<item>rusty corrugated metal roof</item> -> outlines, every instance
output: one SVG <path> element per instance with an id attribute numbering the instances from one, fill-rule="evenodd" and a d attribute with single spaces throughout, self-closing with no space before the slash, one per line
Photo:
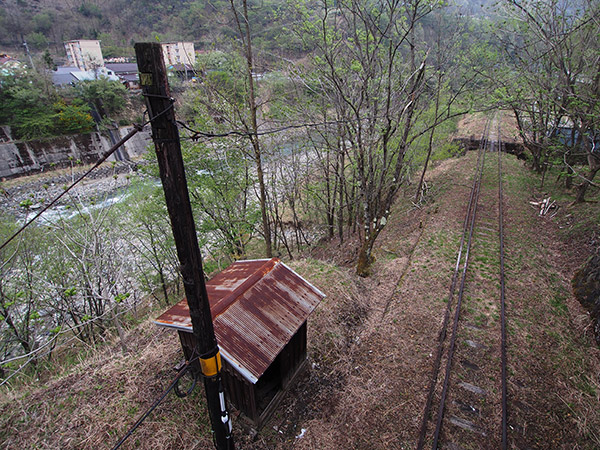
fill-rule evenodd
<path id="1" fill-rule="evenodd" d="M 207 282 L 207 288 L 215 332 L 222 356 L 240 372 L 248 380 L 255 383 L 297 331 L 325 295 L 278 259 L 274 258 L 269 260 L 257 260 L 237 261 Z M 183 299 L 155 320 L 157 324 L 191 332 L 192 328 L 187 300 Z"/>

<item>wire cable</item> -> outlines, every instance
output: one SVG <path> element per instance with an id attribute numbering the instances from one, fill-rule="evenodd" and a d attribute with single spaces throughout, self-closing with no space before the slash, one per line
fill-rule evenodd
<path id="1" fill-rule="evenodd" d="M 307 128 L 348 123 L 352 121 L 344 120 L 338 120 L 334 121 L 329 121 L 314 123 L 309 123 L 290 125 L 282 127 L 256 132 L 235 130 L 222 133 L 215 133 L 196 130 L 181 121 L 176 122 L 183 128 L 191 132 L 193 134 L 187 139 L 196 140 L 201 137 L 208 138 L 220 138 L 232 136 L 246 137 L 267 135 L 279 133 L 287 130 L 294 129 Z"/>
<path id="2" fill-rule="evenodd" d="M 28 353 L 0 361 L 0 367 L 9 363 L 33 356 L 41 352 L 46 347 L 50 345 L 62 335 L 76 330 L 90 324 L 95 323 L 111 313 L 112 311 L 108 310 L 103 313 L 80 323 L 61 330 L 55 333 L 53 337 L 44 344 Z M 140 305 L 135 304 L 128 308 L 118 312 L 115 317 L 123 316 Z M 3 381 L 0 386 L 5 382 Z M 62 344 L 58 346 L 64 345 Z"/>
<path id="3" fill-rule="evenodd" d="M 0 382 L 0 386 L 7 384 L 10 380 L 20 373 L 31 363 L 50 354 L 57 348 L 63 347 L 75 339 L 81 340 L 76 334 L 68 339 L 57 344 L 44 352 L 42 351 L 56 342 L 61 335 L 71 332 L 75 333 L 75 330 L 92 323 L 94 323 L 110 313 L 110 311 L 107 311 L 101 315 L 97 316 L 86 321 L 58 332 L 48 341 L 34 350 L 26 354 L 11 358 L 6 360 L 0 361 L 0 367 L 9 363 L 23 359 L 28 358 L 19 368 Z M 131 307 L 124 310 L 115 315 L 116 317 L 124 315 L 136 308 L 138 305 L 133 304 Z"/>
<path id="4" fill-rule="evenodd" d="M 171 391 L 175 389 L 179 381 L 183 376 L 191 367 L 192 363 L 193 363 L 199 358 L 195 358 L 195 359 L 188 361 L 184 367 L 180 370 L 169 386 L 154 402 L 136 422 L 130 429 L 115 445 L 111 450 L 116 450 L 120 448 L 123 443 L 129 438 L 144 421 L 158 406 L 166 397 Z"/>

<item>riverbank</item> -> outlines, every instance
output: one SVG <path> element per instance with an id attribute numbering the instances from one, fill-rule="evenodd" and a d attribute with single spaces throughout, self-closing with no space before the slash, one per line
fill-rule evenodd
<path id="1" fill-rule="evenodd" d="M 91 165 L 74 165 L 72 167 L 49 172 L 45 172 L 6 181 L 0 183 L 0 208 L 4 214 L 9 214 L 21 220 L 30 212 L 39 209 L 62 193 L 69 186 L 78 179 L 92 167 Z M 58 202 L 56 206 L 64 206 L 70 203 L 75 199 L 80 202 L 86 203 L 96 199 L 106 197 L 125 188 L 130 184 L 133 177 L 148 177 L 139 169 L 147 164 L 144 160 L 124 162 L 108 162 L 103 164 L 91 173 Z"/>

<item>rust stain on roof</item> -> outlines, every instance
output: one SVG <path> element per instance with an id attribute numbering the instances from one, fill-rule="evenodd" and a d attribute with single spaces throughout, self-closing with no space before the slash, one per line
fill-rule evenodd
<path id="1" fill-rule="evenodd" d="M 255 383 L 297 331 L 325 295 L 319 290 L 276 258 L 268 260 L 237 261 L 206 283 L 215 332 L 223 356 L 248 380 Z M 156 324 L 191 332 L 192 328 L 187 300 L 183 299 L 155 320 Z"/>

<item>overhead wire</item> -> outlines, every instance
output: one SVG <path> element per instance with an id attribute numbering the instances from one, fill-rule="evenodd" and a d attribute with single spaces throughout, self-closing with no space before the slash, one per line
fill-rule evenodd
<path id="1" fill-rule="evenodd" d="M 134 124 L 134 128 L 124 137 L 110 148 L 90 169 L 83 174 L 61 193 L 50 202 L 32 218 L 22 226 L 8 239 L 0 246 L 0 251 L 5 248 L 8 244 L 18 236 L 30 225 L 34 222 L 100 165 L 126 142 L 145 127 L 149 123 L 166 113 L 174 107 L 174 99 L 170 98 L 171 104 L 161 112 L 150 118 L 141 125 Z M 202 138 L 222 138 L 232 136 L 246 137 L 270 135 L 293 129 L 314 128 L 325 126 L 354 123 L 365 119 L 358 118 L 353 120 L 336 120 L 288 125 L 256 132 L 236 130 L 220 133 L 215 133 L 194 129 L 181 120 L 176 123 L 181 127 L 193 134 L 186 139 L 195 140 Z M 102 315 L 66 330 L 63 330 L 42 346 L 27 354 L 4 361 L 0 362 L 0 365 L 28 357 L 33 356 L 14 373 L 9 377 L 1 382 L 0 387 L 4 384 L 31 362 L 37 358 L 37 354 L 53 342 L 62 334 L 75 330 L 80 327 L 94 321 L 101 319 L 106 313 Z M 127 310 L 119 314 L 127 312 Z"/>
<path id="2" fill-rule="evenodd" d="M 187 138 L 191 140 L 196 140 L 202 137 L 207 138 L 221 138 L 233 136 L 243 137 L 260 136 L 275 134 L 292 129 L 309 128 L 332 125 L 336 125 L 342 123 L 348 123 L 353 122 L 346 120 L 337 120 L 333 121 L 329 121 L 310 123 L 288 125 L 276 128 L 253 132 L 251 131 L 235 130 L 219 133 L 208 132 L 194 129 L 182 121 L 177 121 L 177 124 L 193 134 Z"/>
<path id="3" fill-rule="evenodd" d="M 313 122 L 297 124 L 293 124 L 254 132 L 242 130 L 233 130 L 220 133 L 204 131 L 193 128 L 184 122 L 179 120 L 176 121 L 179 126 L 193 134 L 184 139 L 196 141 L 201 138 L 213 139 L 214 138 L 223 138 L 232 136 L 243 137 L 262 136 L 275 134 L 292 129 L 312 128 L 316 128 L 324 126 L 344 124 L 351 124 L 363 121 L 377 119 L 385 119 L 385 116 L 376 116 L 374 117 L 366 117 L 355 119 L 345 119 L 317 122 Z M 450 114 L 447 118 L 441 115 L 435 123 L 436 126 L 448 118 L 464 114 L 464 112 Z M 483 111 L 494 108 L 492 107 L 480 110 Z M 431 126 L 425 129 L 425 132 L 431 128 Z"/>
<path id="4" fill-rule="evenodd" d="M 52 200 L 33 217 L 29 220 L 4 242 L 0 246 L 0 251 L 2 250 L 28 227 L 59 201 L 65 195 L 104 162 L 126 142 L 145 127 L 147 125 L 173 108 L 173 98 L 171 104 L 164 110 L 140 125 L 134 124 L 134 128 L 118 142 L 111 147 L 90 169 L 83 174 L 62 192 Z M 236 130 L 220 133 L 207 132 L 194 129 L 181 121 L 176 121 L 180 126 L 193 134 L 186 139 L 197 140 L 202 137 L 207 138 L 220 138 L 232 136 L 246 137 L 267 135 L 279 133 L 291 129 L 298 129 L 350 123 L 356 122 L 356 120 L 336 120 L 311 123 L 296 124 L 255 132 Z"/>
<path id="5" fill-rule="evenodd" d="M 4 249 L 7 245 L 22 233 L 25 229 L 39 218 L 45 212 L 54 205 L 73 188 L 104 162 L 126 142 L 130 139 L 147 125 L 173 108 L 173 101 L 169 106 L 155 116 L 150 118 L 141 125 L 135 124 L 132 130 L 118 142 L 111 147 L 90 169 L 83 174 L 61 193 L 50 202 L 32 218 L 23 225 L 0 246 L 0 251 Z M 101 315 L 59 332 L 51 339 L 43 345 L 26 354 L 0 362 L 0 366 L 21 359 L 29 357 L 29 359 L 23 364 L 12 374 L 0 382 L 0 386 L 5 384 L 33 361 L 39 358 L 38 353 L 56 341 L 60 335 L 73 331 L 83 326 L 101 319 L 104 316 L 111 311 L 107 311 Z M 119 313 L 119 315 L 124 314 L 132 309 L 133 307 Z M 73 337 L 66 342 L 73 340 Z M 12 259 L 14 255 L 9 258 Z"/>
<path id="6" fill-rule="evenodd" d="M 58 338 L 61 334 L 65 334 L 78 329 L 84 326 L 95 322 L 103 318 L 110 313 L 110 311 L 106 311 L 99 315 L 86 320 L 78 324 L 56 332 L 54 337 L 52 339 L 28 353 L 22 355 L 16 356 L 12 358 L 0 361 L 0 366 L 16 361 L 23 359 L 36 354 L 40 352 Z M 137 305 L 134 305 L 129 308 L 119 312 L 119 313 L 114 315 L 118 317 L 125 314 L 129 312 L 137 307 Z M 2 384 L 0 382 L 0 387 Z"/>
<path id="7" fill-rule="evenodd" d="M 161 116 L 173 108 L 173 100 L 170 105 L 161 112 L 150 118 L 141 125 L 134 124 L 134 128 L 118 142 L 111 147 L 96 163 L 69 186 L 60 194 L 53 199 L 32 218 L 23 225 L 0 246 L 0 251 L 4 249 L 7 245 L 23 232 L 26 228 L 38 219 L 49 209 L 98 167 L 127 141 L 155 119 Z M 5 360 L 0 362 L 0 366 L 26 358 L 30 358 L 26 362 L 19 367 L 15 372 L 5 379 L 0 382 L 0 386 L 5 384 L 32 362 L 39 358 L 39 354 L 46 348 L 52 344 L 63 334 L 74 331 L 88 324 L 99 320 L 108 313 L 108 311 L 103 314 L 57 333 L 47 342 L 29 353 Z M 345 121 L 329 121 L 327 122 L 313 123 L 293 125 L 286 126 L 257 133 L 258 135 L 262 135 L 278 133 L 286 130 L 309 127 L 314 127 L 335 124 Z M 233 131 L 225 133 L 208 133 L 193 129 L 185 124 L 184 122 L 178 121 L 179 125 L 198 136 L 211 137 L 225 137 L 234 135 L 243 136 L 250 136 L 252 133 L 238 131 Z M 128 309 L 119 313 L 121 315 L 131 310 Z M 70 342 L 73 338 L 67 341 Z"/>
<path id="8" fill-rule="evenodd" d="M 111 313 L 111 311 L 107 311 L 100 315 L 89 319 L 74 326 L 59 331 L 48 341 L 39 347 L 28 353 L 4 360 L 0 362 L 0 366 L 26 358 L 29 358 L 10 375 L 0 382 L 1 387 L 22 371 L 32 362 L 51 353 L 56 347 L 42 353 L 42 351 L 56 341 L 61 335 L 72 332 L 84 326 L 95 322 L 101 319 L 105 316 Z M 138 305 L 132 305 L 131 307 L 119 312 L 115 317 L 124 315 L 136 308 Z M 59 348 L 78 338 L 76 334 L 60 344 Z"/>

